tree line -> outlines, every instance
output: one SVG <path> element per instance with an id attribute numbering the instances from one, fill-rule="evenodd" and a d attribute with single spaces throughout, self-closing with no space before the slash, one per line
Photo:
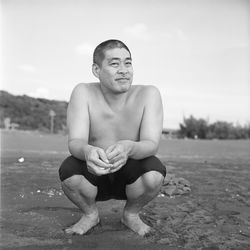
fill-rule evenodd
<path id="1" fill-rule="evenodd" d="M 66 111 L 68 103 L 64 101 L 49 100 L 42 98 L 34 98 L 26 95 L 18 96 L 13 95 L 5 91 L 0 91 L 0 127 L 4 129 L 4 121 L 7 117 L 12 123 L 18 124 L 18 129 L 27 130 L 37 130 L 45 132 L 50 132 L 51 121 L 51 117 L 49 115 L 51 110 L 53 110 L 55 114 L 54 121 L 54 129 L 55 133 L 65 130 L 66 126 Z"/>
<path id="2" fill-rule="evenodd" d="M 250 137 L 250 124 L 243 126 L 239 125 L 235 125 L 232 123 L 227 122 L 223 121 L 217 121 L 213 123 L 210 124 L 208 120 L 203 119 L 199 118 L 199 119 L 196 118 L 191 115 L 190 117 L 186 118 L 184 116 L 183 123 L 180 124 L 180 127 L 177 133 L 179 137 L 184 138 L 190 138 L 197 139 L 195 138 L 204 139 L 249 139 Z"/>
<path id="3" fill-rule="evenodd" d="M 0 127 L 4 129 L 4 119 L 9 118 L 13 124 L 14 123 L 18 124 L 18 129 L 27 130 L 38 130 L 44 132 L 50 132 L 51 118 L 49 115 L 51 110 L 55 113 L 54 122 L 54 133 L 63 132 L 66 130 L 66 112 L 68 104 L 66 101 L 62 101 L 50 100 L 42 98 L 34 98 L 26 95 L 18 96 L 13 95 L 5 91 L 0 91 Z M 172 133 L 179 138 L 220 139 L 250 139 L 250 124 L 245 126 L 237 125 L 223 121 L 218 121 L 210 124 L 208 120 L 198 118 L 191 116 L 187 118 L 183 117 L 183 122 L 179 124 L 179 129 Z"/>

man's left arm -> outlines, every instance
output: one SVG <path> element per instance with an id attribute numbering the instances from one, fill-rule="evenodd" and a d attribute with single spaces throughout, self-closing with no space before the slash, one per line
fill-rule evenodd
<path id="1" fill-rule="evenodd" d="M 143 97 L 145 104 L 144 108 L 143 115 L 140 127 L 140 136 L 139 141 L 123 140 L 117 142 L 116 144 L 109 147 L 106 152 L 108 158 L 113 160 L 115 162 L 114 167 L 114 171 L 116 171 L 126 163 L 127 158 L 138 159 L 142 159 L 153 155 L 157 153 L 162 132 L 163 120 L 163 110 L 161 96 L 158 89 L 153 86 L 147 86 L 144 90 Z"/>
<path id="2" fill-rule="evenodd" d="M 144 96 L 145 104 L 144 111 L 141 123 L 140 132 L 140 141 L 136 142 L 131 141 L 130 143 L 128 157 L 135 159 L 142 159 L 152 155 L 155 155 L 158 149 L 163 127 L 163 109 L 161 97 L 159 90 L 153 86 L 147 86 L 144 91 L 145 91 Z"/>

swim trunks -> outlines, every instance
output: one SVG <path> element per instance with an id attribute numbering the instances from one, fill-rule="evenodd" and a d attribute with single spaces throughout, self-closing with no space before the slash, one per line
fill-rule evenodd
<path id="1" fill-rule="evenodd" d="M 97 176 L 89 172 L 87 168 L 86 162 L 78 159 L 73 156 L 70 156 L 64 160 L 59 170 L 59 175 L 61 182 L 68 178 L 74 175 L 82 175 L 92 184 L 98 188 L 98 191 L 96 199 L 98 201 L 102 201 L 110 199 L 126 200 L 127 199 L 125 190 L 126 186 L 133 183 L 141 176 L 145 173 L 151 171 L 156 171 L 161 173 L 165 178 L 166 174 L 166 168 L 157 157 L 153 156 L 148 157 L 140 160 L 128 159 L 126 164 L 119 170 L 117 172 L 101 176 Z"/>

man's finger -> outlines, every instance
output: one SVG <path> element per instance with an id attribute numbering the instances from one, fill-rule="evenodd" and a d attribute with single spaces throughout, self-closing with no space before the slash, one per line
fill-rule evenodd
<path id="1" fill-rule="evenodd" d="M 104 168 L 106 169 L 98 167 L 97 166 L 96 173 L 98 175 L 103 175 L 111 173 L 110 172 L 110 168 Z"/>
<path id="2" fill-rule="evenodd" d="M 89 172 L 95 175 L 96 175 L 95 170 L 94 172 L 95 166 L 93 163 L 88 163 L 87 167 L 88 171 Z"/>
<path id="3" fill-rule="evenodd" d="M 115 163 L 113 168 L 110 169 L 110 173 L 113 173 L 117 171 L 122 168 L 124 164 L 122 163 L 124 163 L 123 160 L 121 160 Z"/>
<path id="4" fill-rule="evenodd" d="M 97 166 L 93 163 L 89 163 L 88 166 L 88 171 L 93 174 L 98 176 L 110 173 L 110 168 L 101 168 L 98 166 Z"/>
<path id="5" fill-rule="evenodd" d="M 116 144 L 109 146 L 106 150 L 106 154 L 108 154 L 115 149 L 116 145 Z"/>
<path id="6" fill-rule="evenodd" d="M 115 168 L 119 167 L 119 166 L 124 164 L 124 159 L 120 159 L 120 160 L 116 162 L 113 164 L 113 168 Z"/>
<path id="7" fill-rule="evenodd" d="M 93 159 L 93 163 L 98 167 L 104 168 L 104 169 L 113 167 L 113 165 L 108 163 L 106 163 L 103 161 L 99 159 L 95 159 L 94 161 Z"/>
<path id="8" fill-rule="evenodd" d="M 110 163 L 114 164 L 113 165 L 117 162 L 123 159 L 122 155 L 119 155 L 118 153 L 118 155 L 114 157 L 111 159 L 110 158 Z"/>
<path id="9" fill-rule="evenodd" d="M 111 151 L 111 152 L 107 154 L 108 159 L 110 160 L 119 155 L 119 153 L 120 153 L 117 149 L 118 148 L 113 149 L 113 151 Z"/>
<path id="10" fill-rule="evenodd" d="M 108 164 L 109 162 L 108 158 L 107 158 L 106 154 L 103 150 L 99 149 L 101 150 L 98 150 L 99 156 L 102 161 Z"/>

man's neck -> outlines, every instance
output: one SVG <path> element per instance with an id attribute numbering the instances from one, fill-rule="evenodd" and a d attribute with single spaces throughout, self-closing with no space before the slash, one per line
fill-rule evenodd
<path id="1" fill-rule="evenodd" d="M 116 93 L 112 92 L 105 88 L 100 84 L 100 88 L 104 98 L 107 103 L 113 111 L 118 111 L 122 109 L 125 105 L 127 100 L 128 92 L 129 91 L 122 93 Z"/>

